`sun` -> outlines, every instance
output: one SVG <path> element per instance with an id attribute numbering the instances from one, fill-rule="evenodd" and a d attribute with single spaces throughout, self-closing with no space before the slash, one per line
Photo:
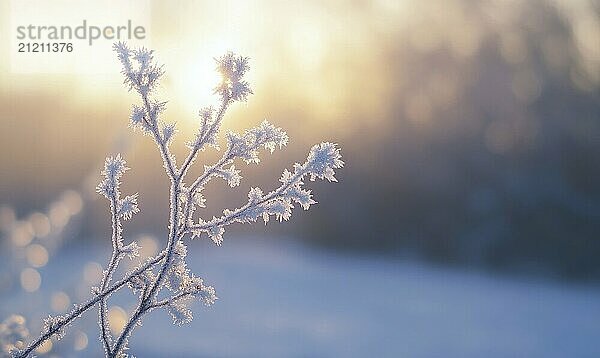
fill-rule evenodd
<path id="1" fill-rule="evenodd" d="M 172 79 L 172 83 L 174 94 L 182 103 L 186 112 L 192 112 L 196 113 L 200 108 L 218 103 L 218 97 L 212 92 L 222 78 L 217 72 L 214 58 L 221 56 L 228 51 L 232 50 L 232 43 L 223 38 L 217 41 L 206 42 L 199 46 L 192 52 L 191 56 L 181 56 L 177 62 Z"/>
<path id="2" fill-rule="evenodd" d="M 213 90 L 220 80 L 220 77 L 215 70 L 215 66 L 213 58 L 215 55 L 203 54 L 191 60 L 183 66 L 183 71 L 179 74 L 175 80 L 175 86 L 178 93 L 178 98 L 182 98 L 185 102 L 196 109 L 214 103 L 216 100 Z"/>

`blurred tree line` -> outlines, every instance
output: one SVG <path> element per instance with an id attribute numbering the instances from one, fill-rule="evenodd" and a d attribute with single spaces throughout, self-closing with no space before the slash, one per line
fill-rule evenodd
<path id="1" fill-rule="evenodd" d="M 420 21 L 393 36 L 382 52 L 384 60 L 382 66 L 391 84 L 387 97 L 387 128 L 377 133 L 357 131 L 342 142 L 347 163 L 339 185 L 316 187 L 321 209 L 306 216 L 310 222 L 299 225 L 312 240 L 327 246 L 412 254 L 437 261 L 466 263 L 512 270 L 530 270 L 581 278 L 600 278 L 600 86 L 600 20 L 598 3 L 589 3 L 588 11 L 574 11 L 542 1 L 513 2 L 509 19 L 498 9 L 468 1 L 453 2 L 472 10 L 459 21 L 452 21 L 452 11 L 441 15 L 429 9 L 419 14 Z M 437 16 L 442 16 L 441 25 L 464 26 L 466 30 L 447 29 L 457 37 L 438 31 Z M 370 118 L 349 118 L 348 121 L 364 121 Z"/>

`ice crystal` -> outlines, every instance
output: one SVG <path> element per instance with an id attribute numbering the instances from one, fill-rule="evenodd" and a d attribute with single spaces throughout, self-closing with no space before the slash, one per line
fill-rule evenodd
<path id="1" fill-rule="evenodd" d="M 137 200 L 138 194 L 130 195 L 124 198 L 119 200 L 117 210 L 118 214 L 122 216 L 124 220 L 129 220 L 135 214 L 139 212 L 138 204 Z"/>
<path id="2" fill-rule="evenodd" d="M 65 321 L 65 317 L 61 316 L 49 316 L 44 320 L 43 333 L 48 335 L 49 337 L 57 340 L 61 340 L 65 335 L 65 329 L 64 325 Z"/>
<path id="3" fill-rule="evenodd" d="M 243 78 L 245 74 L 249 69 L 249 58 L 236 55 L 229 51 L 227 54 L 215 59 L 217 64 L 217 71 L 222 75 L 222 82 L 215 88 L 214 92 L 221 95 L 222 99 L 226 100 L 241 101 L 246 101 L 249 94 L 252 94 L 249 84 Z"/>
<path id="4" fill-rule="evenodd" d="M 173 320 L 173 324 L 178 325 L 182 325 L 188 323 L 193 319 L 193 315 L 191 310 L 187 306 L 184 302 L 179 301 L 168 304 L 167 309 Z"/>

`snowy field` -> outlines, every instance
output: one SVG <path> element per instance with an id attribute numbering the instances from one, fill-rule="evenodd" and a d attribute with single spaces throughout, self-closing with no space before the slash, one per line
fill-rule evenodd
<path id="1" fill-rule="evenodd" d="M 189 267 L 216 288 L 220 300 L 211 308 L 194 305 L 195 320 L 189 325 L 181 327 L 170 325 L 170 317 L 164 312 L 153 313 L 135 333 L 131 343 L 131 352 L 138 357 L 539 357 L 600 357 L 600 287 L 500 277 L 416 263 L 320 252 L 285 242 L 277 243 L 273 240 L 229 240 L 219 249 L 206 242 L 195 242 L 190 245 Z M 77 285 L 88 261 L 105 262 L 107 253 L 102 249 L 74 248 L 56 255 L 41 272 L 43 278 L 41 291 L 31 294 L 19 290 L 1 297 L 0 319 L 13 312 L 35 319 L 43 313 L 51 311 L 48 297 L 55 290 L 84 293 Z M 100 355 L 100 343 L 95 337 L 95 311 L 87 314 L 84 321 L 73 326 L 64 341 L 55 343 L 50 355 L 61 357 L 95 357 Z M 89 335 L 89 344 L 79 351 L 72 350 L 73 332 L 81 329 Z M 126 309 L 132 309 L 130 297 L 124 294 L 112 300 Z"/>

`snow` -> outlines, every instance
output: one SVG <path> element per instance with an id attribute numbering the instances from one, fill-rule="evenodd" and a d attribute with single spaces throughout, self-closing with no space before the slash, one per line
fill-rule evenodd
<path id="1" fill-rule="evenodd" d="M 188 264 L 192 270 L 216 288 L 219 299 L 210 309 L 199 304 L 193 305 L 194 319 L 189 325 L 173 326 L 167 311 L 153 312 L 134 333 L 130 346 L 132 353 L 139 357 L 366 357 L 600 357 L 600 343 L 598 332 L 600 313 L 600 287 L 537 279 L 513 278 L 370 256 L 344 255 L 310 249 L 285 240 L 238 238 L 225 240 L 222 247 L 214 247 L 208 240 L 191 242 Z M 44 292 L 75 287 L 85 264 L 91 260 L 104 263 L 108 255 L 107 249 L 74 247 L 54 257 L 42 271 Z M 49 305 L 31 294 L 19 291 L 2 297 L 1 319 L 11 312 L 25 314 L 33 307 L 48 310 Z M 88 349 L 75 353 L 68 347 L 60 348 L 64 341 L 54 344 L 61 356 L 95 356 L 102 352 L 95 325 L 97 312 L 89 312 L 83 324 L 77 323 L 70 330 L 84 327 L 90 337 Z M 133 305 L 132 295 L 119 295 L 112 301 L 128 309 Z"/>

